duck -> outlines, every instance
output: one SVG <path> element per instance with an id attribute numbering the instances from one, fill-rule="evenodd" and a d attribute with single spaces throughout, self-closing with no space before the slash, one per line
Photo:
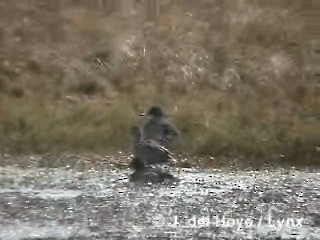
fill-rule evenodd
<path id="1" fill-rule="evenodd" d="M 135 170 L 131 175 L 130 173 L 129 180 L 130 182 L 141 183 L 161 183 L 167 181 L 173 181 L 177 180 L 173 175 L 167 172 L 165 172 L 160 169 L 148 166 L 145 165 L 143 161 L 136 157 L 134 157 L 131 161 L 129 166 Z"/>
<path id="2" fill-rule="evenodd" d="M 170 122 L 167 116 L 161 107 L 156 105 L 154 105 L 150 107 L 146 113 L 140 114 L 142 116 L 146 116 L 149 118 L 148 119 L 145 123 L 142 129 L 144 133 L 144 138 L 146 139 L 150 139 L 166 147 L 170 145 L 177 137 L 181 135 L 180 132 L 174 124 Z"/>
<path id="3" fill-rule="evenodd" d="M 132 132 L 135 138 L 134 149 L 134 156 L 139 159 L 142 163 L 147 165 L 154 164 L 161 164 L 163 163 L 172 164 L 176 163 L 172 153 L 167 149 L 163 146 L 157 142 L 151 139 L 144 139 L 143 132 L 137 125 L 132 128 Z"/>

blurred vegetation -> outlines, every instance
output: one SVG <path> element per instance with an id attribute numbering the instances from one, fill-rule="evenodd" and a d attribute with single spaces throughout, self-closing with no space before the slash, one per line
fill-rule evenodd
<path id="1" fill-rule="evenodd" d="M 22 1 L 13 2 L 1 1 L 0 18 L 0 146 L 1 152 L 20 153 L 72 151 L 78 152 L 89 151 L 108 152 L 131 149 L 130 127 L 139 120 L 138 113 L 153 104 L 163 105 L 183 134 L 176 146 L 176 151 L 198 156 L 220 156 L 265 159 L 277 159 L 302 164 L 319 164 L 320 141 L 319 90 L 304 72 L 304 55 L 303 22 L 298 4 L 282 7 L 261 6 L 257 1 L 210 1 L 173 1 L 161 6 L 160 12 L 156 15 L 144 14 L 144 1 L 136 1 L 133 9 L 127 13 L 90 8 L 79 5 L 59 8 L 44 4 L 30 4 Z"/>

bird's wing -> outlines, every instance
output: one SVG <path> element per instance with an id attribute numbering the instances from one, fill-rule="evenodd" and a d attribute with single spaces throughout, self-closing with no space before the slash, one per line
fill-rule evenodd
<path id="1" fill-rule="evenodd" d="M 163 146 L 161 145 L 157 142 L 153 140 L 149 139 L 144 141 L 146 146 L 148 146 L 148 147 L 153 149 L 157 149 L 162 152 L 168 155 L 172 156 L 173 154 L 167 149 Z"/>

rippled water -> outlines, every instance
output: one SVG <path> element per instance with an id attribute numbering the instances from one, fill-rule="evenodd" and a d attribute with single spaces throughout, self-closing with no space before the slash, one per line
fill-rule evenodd
<path id="1" fill-rule="evenodd" d="M 0 169 L 0 239 L 320 239 L 320 173 L 305 172 L 294 170 L 245 171 L 217 170 L 208 171 L 189 169 L 176 169 L 172 172 L 179 178 L 180 182 L 169 184 L 137 185 L 128 182 L 126 178 L 131 171 L 127 169 L 119 169 L 109 166 L 78 170 L 71 167 L 48 168 L 3 166 Z"/>

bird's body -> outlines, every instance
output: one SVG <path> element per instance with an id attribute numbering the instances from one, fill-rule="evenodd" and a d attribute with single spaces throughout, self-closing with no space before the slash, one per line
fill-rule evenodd
<path id="1" fill-rule="evenodd" d="M 153 140 L 162 145 L 166 146 L 173 142 L 174 140 L 179 134 L 178 130 L 172 125 L 168 119 L 164 118 L 160 117 L 162 118 L 150 118 L 146 123 L 143 128 L 143 130 L 145 133 L 144 138 Z"/>
<path id="2" fill-rule="evenodd" d="M 176 139 L 180 134 L 178 130 L 169 120 L 160 107 L 156 106 L 152 106 L 147 112 L 148 119 L 144 125 L 143 127 L 144 139 L 149 139 L 155 141 L 160 144 L 166 146 L 168 145 Z"/>
<path id="3" fill-rule="evenodd" d="M 133 130 L 134 136 L 135 134 L 134 155 L 141 161 L 145 164 L 153 164 L 166 163 L 170 163 L 174 161 L 172 153 L 162 146 L 157 142 L 151 139 L 148 139 L 144 140 L 143 137 L 141 130 L 137 127 L 134 127 Z"/>

